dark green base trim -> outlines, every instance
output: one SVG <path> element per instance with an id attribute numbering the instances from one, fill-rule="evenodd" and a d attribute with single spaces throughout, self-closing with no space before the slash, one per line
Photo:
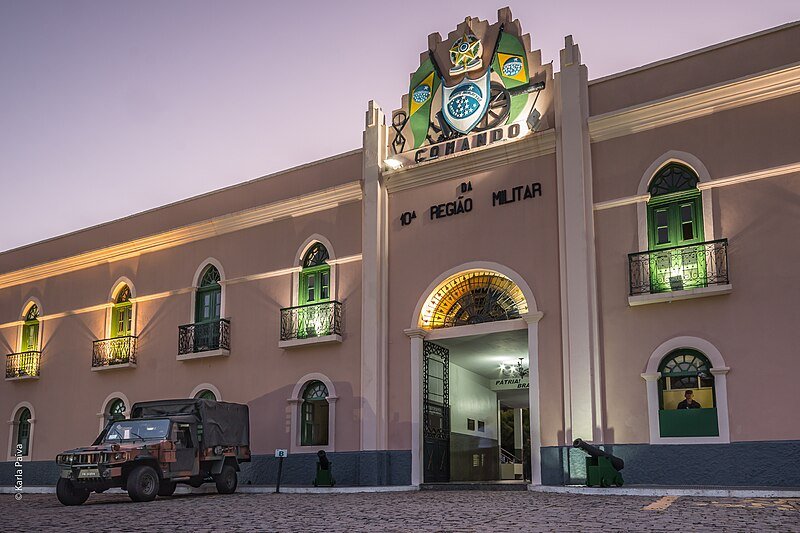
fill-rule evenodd
<path id="1" fill-rule="evenodd" d="M 333 465 L 333 474 L 336 480 L 337 486 L 394 486 L 411 485 L 411 450 L 391 450 L 386 451 L 334 452 L 327 454 Z M 253 455 L 251 463 L 243 463 L 238 483 L 242 486 L 251 485 L 275 485 L 277 478 L 278 459 L 269 455 Z M 317 454 L 294 454 L 284 459 L 281 484 L 286 485 L 304 485 L 311 486 L 316 474 Z M 59 476 L 59 470 L 54 461 L 22 462 L 22 486 L 54 486 Z M 17 469 L 12 462 L 0 462 L 0 486 L 13 486 L 16 481 L 15 475 Z"/>
<path id="2" fill-rule="evenodd" d="M 724 444 L 651 445 L 647 444 L 619 444 L 602 447 L 624 460 L 626 465 L 622 472 L 626 485 L 710 486 L 785 487 L 800 487 L 800 441 L 764 441 Z M 542 447 L 542 484 L 547 485 L 586 484 L 585 453 L 578 449 L 563 447 Z"/>

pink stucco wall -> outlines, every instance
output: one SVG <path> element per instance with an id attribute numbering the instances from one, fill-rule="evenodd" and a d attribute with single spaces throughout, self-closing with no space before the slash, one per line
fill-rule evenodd
<path id="1" fill-rule="evenodd" d="M 555 155 L 549 155 L 495 169 L 390 194 L 389 265 L 389 442 L 392 449 L 407 449 L 411 446 L 410 417 L 410 340 L 402 331 L 412 326 L 414 309 L 429 285 L 442 273 L 467 262 L 492 261 L 512 269 L 522 276 L 534 293 L 539 310 L 544 312 L 539 329 L 543 440 L 548 444 L 558 443 L 563 426 L 561 359 L 557 194 Z M 473 212 L 435 220 L 430 220 L 430 205 L 455 200 L 460 183 L 470 180 L 474 192 L 465 194 L 474 200 Z M 492 208 L 492 192 L 532 182 L 542 183 L 542 196 Z M 408 226 L 400 227 L 400 213 L 415 210 L 418 218 Z"/>

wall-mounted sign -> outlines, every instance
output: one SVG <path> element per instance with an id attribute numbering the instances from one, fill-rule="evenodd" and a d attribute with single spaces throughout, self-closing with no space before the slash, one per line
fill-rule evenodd
<path id="1" fill-rule="evenodd" d="M 529 133 L 529 128 L 527 124 L 514 123 L 487 131 L 477 133 L 442 142 L 393 156 L 393 159 L 403 166 L 437 159 L 442 157 L 465 152 L 497 143 L 517 139 Z"/>
<path id="2" fill-rule="evenodd" d="M 523 378 L 518 377 L 514 378 L 500 378 L 492 380 L 491 387 L 492 390 L 506 390 L 529 389 L 529 381 L 527 377 Z"/>

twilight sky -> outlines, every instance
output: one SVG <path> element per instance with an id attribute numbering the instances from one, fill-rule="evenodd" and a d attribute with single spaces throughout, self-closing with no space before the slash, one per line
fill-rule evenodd
<path id="1" fill-rule="evenodd" d="M 800 0 L 673 0 L 669 2 L 627 0 L 539 2 L 506 0 L 366 1 L 308 1 L 93 0 L 0 0 L 0 250 L 6 250 L 360 147 L 366 103 L 373 98 L 389 113 L 398 106 L 430 32 L 446 34 L 468 15 L 495 22 L 497 9 L 508 4 L 547 62 L 556 60 L 565 35 L 573 34 L 592 79 L 800 19 Z"/>

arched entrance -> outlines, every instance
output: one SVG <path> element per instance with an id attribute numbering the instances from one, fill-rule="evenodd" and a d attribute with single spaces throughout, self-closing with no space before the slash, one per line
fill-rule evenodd
<path id="1" fill-rule="evenodd" d="M 529 467 L 526 477 L 534 483 L 540 483 L 539 450 L 538 350 L 538 321 L 541 317 L 530 289 L 517 273 L 500 265 L 489 263 L 470 263 L 445 272 L 431 284 L 419 301 L 413 317 L 413 327 L 405 331 L 411 339 L 412 393 L 415 405 L 412 414 L 412 483 L 452 481 L 486 481 L 523 479 L 523 463 Z M 530 420 L 530 431 L 523 429 Z"/>

